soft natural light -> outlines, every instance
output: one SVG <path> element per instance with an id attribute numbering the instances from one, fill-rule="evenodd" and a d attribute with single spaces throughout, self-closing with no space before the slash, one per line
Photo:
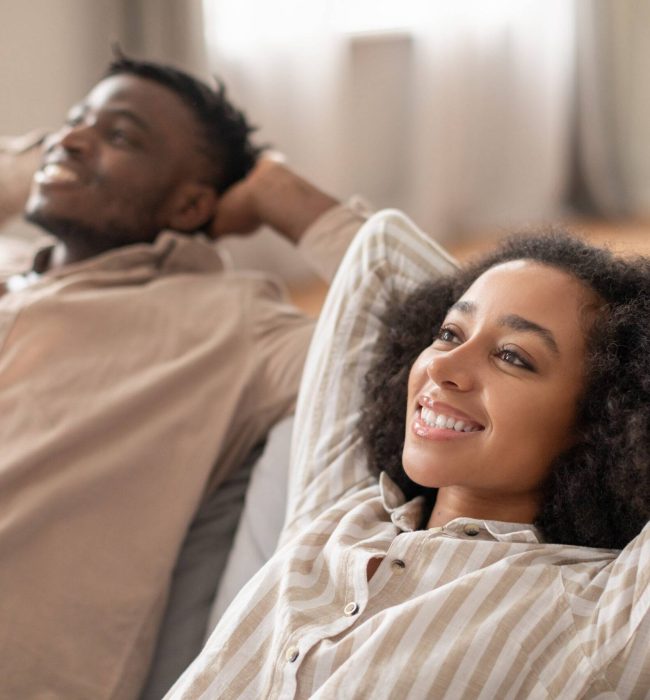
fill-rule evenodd
<path id="1" fill-rule="evenodd" d="M 417 21 L 419 16 L 426 12 L 427 3 L 420 0 L 335 0 L 331 3 L 332 11 L 331 18 L 335 29 L 341 32 L 351 34 L 371 32 L 392 31 L 410 29 Z"/>
<path id="2" fill-rule="evenodd" d="M 408 31 L 417 33 L 432 25 L 467 26 L 483 34 L 498 31 L 510 22 L 540 5 L 538 0 L 404 0 L 282 0 L 203 0 L 207 44 L 212 52 L 233 58 L 245 53 L 253 47 L 280 48 L 286 49 L 292 44 L 306 41 L 308 36 L 323 35 L 353 35 L 374 32 Z"/>
<path id="3" fill-rule="evenodd" d="M 271 2 L 263 0 L 204 0 L 205 29 L 207 45 L 212 52 L 234 58 L 252 49 L 286 47 L 302 37 L 314 23 L 315 15 L 323 14 L 323 6 L 316 3 L 308 3 L 303 0 L 275 0 Z"/>

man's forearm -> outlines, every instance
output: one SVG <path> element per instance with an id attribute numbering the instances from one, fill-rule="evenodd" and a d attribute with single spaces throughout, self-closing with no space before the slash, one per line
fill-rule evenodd
<path id="1" fill-rule="evenodd" d="M 20 137 L 10 137 L 0 138 L 0 225 L 4 224 L 8 219 L 22 213 L 28 196 L 33 175 L 38 167 L 41 157 L 41 144 L 43 136 L 43 131 L 29 133 Z"/>

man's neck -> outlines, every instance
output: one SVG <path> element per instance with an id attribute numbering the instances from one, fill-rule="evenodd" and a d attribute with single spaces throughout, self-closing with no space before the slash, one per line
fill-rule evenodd
<path id="1" fill-rule="evenodd" d="M 58 239 L 51 250 L 46 270 L 52 270 L 57 269 L 66 265 L 82 262 L 112 250 L 127 246 L 108 246 L 104 247 L 92 246 L 68 245 L 63 240 Z"/>

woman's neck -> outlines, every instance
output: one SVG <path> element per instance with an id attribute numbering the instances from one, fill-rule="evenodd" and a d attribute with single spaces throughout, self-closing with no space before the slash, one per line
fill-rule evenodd
<path id="1" fill-rule="evenodd" d="M 511 495 L 504 497 L 498 494 L 491 494 L 479 493 L 456 487 L 444 487 L 439 489 L 431 515 L 427 524 L 427 528 L 442 527 L 454 519 L 462 517 L 480 520 L 491 520 L 507 522 L 533 523 L 539 512 L 541 501 L 541 493 L 531 493 Z"/>

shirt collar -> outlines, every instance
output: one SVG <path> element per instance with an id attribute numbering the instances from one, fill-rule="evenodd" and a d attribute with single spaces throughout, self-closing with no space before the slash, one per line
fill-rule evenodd
<path id="1" fill-rule="evenodd" d="M 465 539 L 477 539 L 516 543 L 540 543 L 544 541 L 540 532 L 533 524 L 492 521 L 461 517 L 453 520 L 446 524 L 441 528 L 434 528 L 430 530 Z M 404 532 L 414 531 L 418 529 L 423 518 L 425 501 L 424 497 L 418 496 L 407 502 L 402 491 L 386 472 L 381 472 L 379 482 L 382 504 L 394 525 Z"/>
<path id="2" fill-rule="evenodd" d="M 187 235 L 166 231 L 158 235 L 153 243 L 143 243 L 126 246 L 107 251 L 91 258 L 50 270 L 46 270 L 53 248 L 52 244 L 40 249 L 34 257 L 31 273 L 36 273 L 48 278 L 63 278 L 79 272 L 126 271 L 137 268 L 149 267 L 164 275 L 190 272 L 201 273 L 212 273 L 222 271 L 225 266 L 224 258 L 212 241 L 200 234 Z"/>

